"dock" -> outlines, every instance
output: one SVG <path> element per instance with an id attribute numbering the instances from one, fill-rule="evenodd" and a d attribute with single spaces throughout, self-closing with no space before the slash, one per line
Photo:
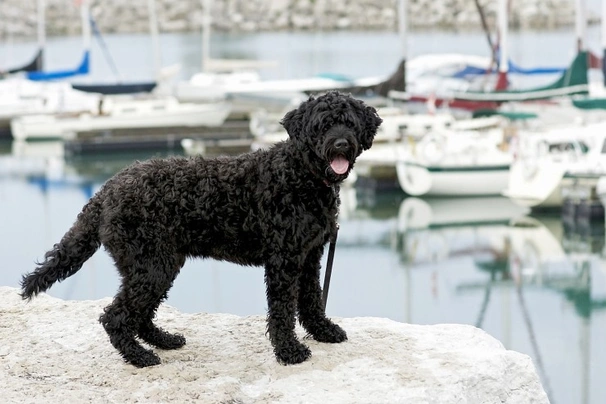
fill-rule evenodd
<path id="1" fill-rule="evenodd" d="M 249 151 L 254 137 L 250 132 L 248 121 L 237 120 L 235 121 L 228 121 L 220 127 L 198 127 L 192 128 L 182 127 L 142 129 L 125 129 L 79 132 L 75 139 L 63 141 L 66 155 L 109 152 L 159 150 L 183 151 L 182 140 L 187 139 L 203 142 L 209 154 L 218 153 L 221 149 L 230 150 L 234 148 L 234 152 Z"/>

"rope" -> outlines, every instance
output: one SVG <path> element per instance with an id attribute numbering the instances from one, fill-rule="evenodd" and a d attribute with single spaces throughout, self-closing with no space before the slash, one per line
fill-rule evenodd
<path id="1" fill-rule="evenodd" d="M 106 44 L 97 26 L 97 25 L 92 16 L 90 16 L 90 22 L 92 30 L 95 36 L 98 41 L 106 59 L 118 81 L 121 81 L 120 75 L 112 57 Z"/>

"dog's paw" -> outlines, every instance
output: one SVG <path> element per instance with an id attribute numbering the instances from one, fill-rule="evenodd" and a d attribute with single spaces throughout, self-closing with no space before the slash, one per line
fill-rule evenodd
<path id="1" fill-rule="evenodd" d="M 279 348 L 275 348 L 275 354 L 278 362 L 284 365 L 291 365 L 301 363 L 311 357 L 311 351 L 306 345 L 296 342 L 289 345 L 285 345 Z"/>
<path id="2" fill-rule="evenodd" d="M 338 325 L 328 321 L 327 323 L 322 325 L 321 327 L 317 327 L 311 335 L 317 341 L 327 343 L 339 343 L 343 342 L 347 340 L 347 335 L 345 331 Z"/>
<path id="3" fill-rule="evenodd" d="M 159 348 L 167 350 L 178 349 L 186 345 L 186 339 L 183 335 L 179 334 L 172 334 L 166 333 L 165 337 L 162 344 L 156 345 Z"/>
<path id="4" fill-rule="evenodd" d="M 180 334 L 172 334 L 158 328 L 155 328 L 154 330 L 146 332 L 140 332 L 139 337 L 144 341 L 158 348 L 166 350 L 170 350 L 177 349 L 182 347 L 186 344 L 186 340 L 184 336 Z"/>
<path id="5" fill-rule="evenodd" d="M 161 362 L 160 358 L 153 352 L 150 350 L 142 349 L 135 354 L 129 355 L 125 355 L 124 358 L 126 361 L 137 367 L 142 368 L 152 366 L 159 365 Z"/>

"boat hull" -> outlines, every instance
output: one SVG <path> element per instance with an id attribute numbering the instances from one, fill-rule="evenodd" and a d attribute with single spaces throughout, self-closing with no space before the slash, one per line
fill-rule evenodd
<path id="1" fill-rule="evenodd" d="M 214 127 L 222 125 L 230 112 L 230 106 L 226 104 L 212 104 L 208 105 L 196 104 L 191 104 L 171 110 L 151 110 L 142 112 L 126 112 L 118 114 L 104 115 L 80 114 L 76 116 L 62 117 L 54 115 L 32 115 L 15 119 L 10 123 L 14 140 L 45 140 L 57 139 L 70 140 L 75 138 L 78 133 L 117 129 L 125 129 L 175 127 Z"/>
<path id="2" fill-rule="evenodd" d="M 153 81 L 148 82 L 126 83 L 104 84 L 100 83 L 94 84 L 72 84 L 72 88 L 76 90 L 107 95 L 127 94 L 144 93 L 149 93 L 157 86 L 157 82 Z"/>
<path id="3" fill-rule="evenodd" d="M 600 177 L 582 176 L 571 175 L 569 174 L 560 178 L 560 179 L 545 195 L 541 196 L 529 192 L 525 193 L 517 193 L 509 189 L 503 192 L 503 195 L 509 198 L 516 204 L 536 210 L 541 209 L 557 209 L 562 207 L 567 198 L 565 189 L 572 189 L 579 186 L 590 189 L 596 187 Z"/>
<path id="4" fill-rule="evenodd" d="M 450 166 L 425 166 L 407 162 L 399 162 L 396 167 L 399 183 L 403 191 L 412 196 L 421 196 L 425 195 L 438 196 L 477 196 L 500 195 L 507 187 L 509 176 L 509 165 L 489 166 L 472 166 L 464 167 Z"/>

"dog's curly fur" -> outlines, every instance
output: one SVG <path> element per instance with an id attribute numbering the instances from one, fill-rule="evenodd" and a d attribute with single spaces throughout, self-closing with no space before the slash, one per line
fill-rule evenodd
<path id="1" fill-rule="evenodd" d="M 375 109 L 350 96 L 333 91 L 318 97 L 312 97 L 284 116 L 282 122 L 290 138 L 270 148 L 237 156 L 206 159 L 202 157 L 155 159 L 133 164 L 109 179 L 84 207 L 73 226 L 45 256 L 45 260 L 31 273 L 24 275 L 22 281 L 22 297 L 27 300 L 72 275 L 103 245 L 113 259 L 122 279 L 120 290 L 100 318 L 112 344 L 127 362 L 139 367 L 160 364 L 160 359 L 154 352 L 143 347 L 135 337 L 161 349 L 181 348 L 186 342 L 182 335 L 169 333 L 152 323 L 156 311 L 188 257 L 208 257 L 244 265 L 264 266 L 268 309 L 267 330 L 277 360 L 284 364 L 297 364 L 310 357 L 311 353 L 295 336 L 295 315 L 310 335 L 320 342 L 338 343 L 347 340 L 346 332 L 327 318 L 321 301 L 320 268 L 324 248 L 335 229 L 338 210 L 338 185 L 347 177 L 360 153 L 370 147 L 381 121 Z M 335 171 L 330 164 L 340 156 L 347 160 L 344 173 L 343 162 Z"/>

